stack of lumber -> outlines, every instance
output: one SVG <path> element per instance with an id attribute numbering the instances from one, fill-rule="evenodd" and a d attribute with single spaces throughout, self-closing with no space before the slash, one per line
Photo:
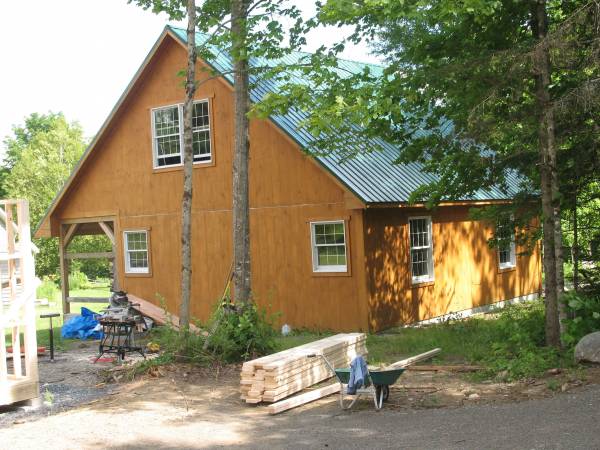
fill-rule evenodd
<path id="1" fill-rule="evenodd" d="M 352 359 L 359 355 L 366 356 L 366 335 L 362 333 L 350 333 L 348 334 L 339 334 L 261 358 L 244 363 L 241 372 L 241 398 L 248 403 L 275 402 L 282 399 L 333 376 L 321 357 L 311 357 L 310 355 L 324 355 L 333 367 L 348 367 Z"/>

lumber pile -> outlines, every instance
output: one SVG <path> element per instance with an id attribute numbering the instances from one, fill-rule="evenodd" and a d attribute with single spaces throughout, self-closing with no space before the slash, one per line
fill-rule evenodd
<path id="1" fill-rule="evenodd" d="M 308 355 L 323 355 L 335 367 L 348 367 L 352 359 L 358 355 L 367 356 L 366 335 L 362 333 L 339 334 L 244 363 L 242 367 L 240 385 L 241 397 L 246 403 L 275 402 L 331 377 L 331 372 L 320 357 L 312 357 Z"/>

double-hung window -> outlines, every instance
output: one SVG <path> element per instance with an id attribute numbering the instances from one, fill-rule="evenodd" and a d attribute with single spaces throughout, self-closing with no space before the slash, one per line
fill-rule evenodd
<path id="1" fill-rule="evenodd" d="M 345 225 L 344 221 L 328 221 L 326 222 L 311 222 L 311 229 L 312 250 L 313 272 L 347 272 L 347 263 L 346 240 Z"/>
<path id="2" fill-rule="evenodd" d="M 125 273 L 149 273 L 149 262 L 148 239 L 148 230 L 136 230 L 134 231 L 124 231 L 125 269 Z"/>
<path id="3" fill-rule="evenodd" d="M 514 231 L 509 221 L 502 221 L 497 223 L 496 232 L 496 238 L 498 241 L 498 249 L 499 269 L 514 268 L 516 265 L 515 236 Z"/>
<path id="4" fill-rule="evenodd" d="M 182 128 L 180 121 L 181 113 L 179 104 L 153 110 L 153 137 L 154 157 L 155 167 L 164 167 L 182 164 L 182 155 L 181 151 L 182 145 L 180 132 Z"/>
<path id="5" fill-rule="evenodd" d="M 409 231 L 410 247 L 411 267 L 412 283 L 420 283 L 434 280 L 433 263 L 433 251 L 431 217 L 415 217 L 409 219 Z"/>
<path id="6" fill-rule="evenodd" d="M 183 104 L 152 109 L 152 127 L 153 145 L 154 167 L 157 168 L 181 165 L 183 161 Z M 210 162 L 212 158 L 210 128 L 210 113 L 208 100 L 194 101 L 192 123 L 194 163 Z"/>

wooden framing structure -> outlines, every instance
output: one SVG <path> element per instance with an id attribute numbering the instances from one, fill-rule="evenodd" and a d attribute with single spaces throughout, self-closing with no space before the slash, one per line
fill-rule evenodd
<path id="1" fill-rule="evenodd" d="M 107 303 L 109 298 L 85 297 L 76 297 L 70 296 L 69 280 L 70 264 L 72 260 L 81 259 L 109 259 L 110 275 L 112 280 L 111 287 L 111 291 L 119 291 L 118 277 L 114 265 L 116 252 L 115 229 L 115 221 L 114 217 L 97 217 L 63 221 L 60 225 L 59 244 L 60 274 L 62 291 L 62 305 L 64 314 L 70 314 L 70 303 Z M 110 242 L 113 249 L 109 252 L 72 253 L 68 252 L 69 245 L 75 236 L 86 235 L 100 235 L 105 234 Z"/>
<path id="2" fill-rule="evenodd" d="M 37 398 L 39 394 L 35 313 L 34 305 L 36 290 L 33 248 L 31 241 L 28 204 L 27 200 L 2 200 L 0 204 L 0 214 L 2 245 L 0 256 L 2 283 L 0 302 L 0 405 L 4 405 Z M 6 339 L 10 335 L 11 353 L 7 350 Z M 20 339 L 23 332 L 23 341 Z"/>

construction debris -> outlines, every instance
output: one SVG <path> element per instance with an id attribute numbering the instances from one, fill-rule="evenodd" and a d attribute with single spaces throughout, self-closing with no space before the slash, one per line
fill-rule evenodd
<path id="1" fill-rule="evenodd" d="M 333 376 L 321 358 L 308 357 L 310 355 L 323 355 L 336 367 L 348 367 L 352 359 L 358 355 L 367 356 L 366 337 L 365 333 L 339 334 L 248 362 L 243 364 L 241 374 L 241 398 L 251 404 L 263 402 L 276 402 L 293 394 Z"/>

